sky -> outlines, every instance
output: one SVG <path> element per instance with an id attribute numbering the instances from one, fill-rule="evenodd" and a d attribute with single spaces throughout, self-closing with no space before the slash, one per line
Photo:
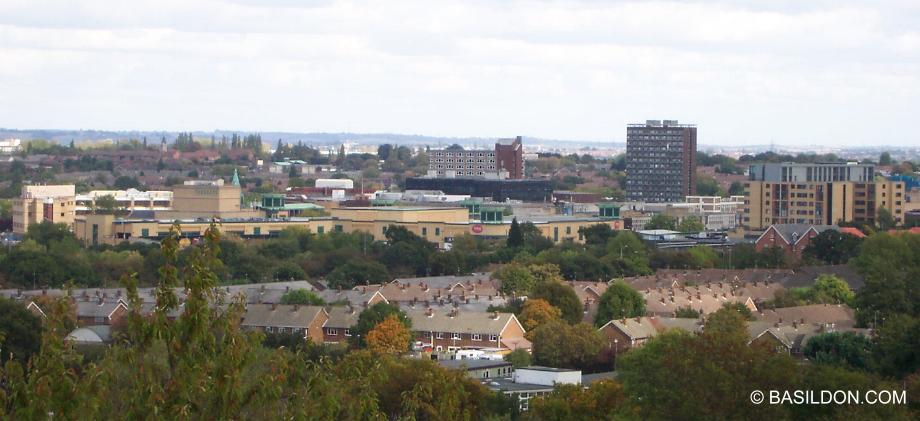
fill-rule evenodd
<path id="1" fill-rule="evenodd" d="M 466 137 L 505 137 L 516 136 L 623 142 L 627 125 L 655 118 L 698 124 L 699 143 L 713 145 L 920 146 L 920 0 L 717 1 L 466 1 L 182 0 L 80 1 L 0 0 L 0 127 L 125 130 L 212 130 L 392 133 Z"/>

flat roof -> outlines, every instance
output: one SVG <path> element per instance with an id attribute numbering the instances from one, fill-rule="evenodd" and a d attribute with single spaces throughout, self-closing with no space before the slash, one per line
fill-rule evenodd
<path id="1" fill-rule="evenodd" d="M 472 370 L 489 368 L 510 366 L 512 363 L 502 360 L 467 359 L 460 359 L 456 360 L 441 360 L 437 362 L 445 368 L 456 369 L 463 369 Z"/>
<path id="2" fill-rule="evenodd" d="M 499 391 L 515 392 L 538 391 L 552 391 L 555 387 L 545 385 L 525 383 L 517 383 L 509 378 L 491 378 L 481 383 L 492 390 Z"/>
<path id="3" fill-rule="evenodd" d="M 416 211 L 439 210 L 459 210 L 457 209 L 467 210 L 463 207 L 432 207 L 410 206 L 389 206 L 385 207 L 342 207 L 337 209 L 348 210 L 365 210 L 388 211 L 392 212 L 399 211 Z"/>

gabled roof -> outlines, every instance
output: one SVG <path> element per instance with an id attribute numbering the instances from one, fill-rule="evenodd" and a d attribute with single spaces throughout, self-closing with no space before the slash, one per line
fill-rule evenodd
<path id="1" fill-rule="evenodd" d="M 253 327 L 276 327 L 305 328 L 311 324 L 315 319 L 321 315 L 327 315 L 323 307 L 315 306 L 284 305 L 276 304 L 249 304 L 246 308 L 241 325 Z"/>
<path id="2" fill-rule="evenodd" d="M 80 318 L 100 318 L 98 317 L 110 318 L 115 311 L 119 308 L 127 310 L 127 306 L 122 300 L 112 301 L 95 301 L 77 301 L 75 304 L 76 315 Z"/>
<path id="3" fill-rule="evenodd" d="M 429 315 L 429 311 L 424 309 L 405 309 L 412 322 L 412 330 L 417 331 L 462 333 L 471 334 L 501 335 L 508 323 L 517 322 L 516 317 L 511 313 L 469 312 L 446 310 L 431 310 Z"/>
<path id="4" fill-rule="evenodd" d="M 658 330 L 649 317 L 641 317 L 639 318 L 615 319 L 608 322 L 603 326 L 599 330 L 609 327 L 617 330 L 621 332 L 632 340 L 647 339 L 658 335 Z"/>
<path id="5" fill-rule="evenodd" d="M 773 323 L 785 323 L 790 324 L 794 322 L 801 324 L 809 324 L 832 325 L 836 328 L 852 328 L 856 323 L 854 310 L 848 306 L 844 305 L 824 304 L 816 304 L 811 305 L 781 308 L 766 310 L 761 313 L 754 313 L 758 320 Z"/>
<path id="6" fill-rule="evenodd" d="M 814 230 L 817 235 L 829 229 L 838 229 L 837 225 L 822 225 L 800 224 L 773 224 L 757 239 L 758 243 L 770 230 L 774 230 L 788 244 L 794 245 L 798 243 L 802 238 L 806 237 L 809 231 Z"/>
<path id="7" fill-rule="evenodd" d="M 360 313 L 358 308 L 346 306 L 334 306 L 328 308 L 327 312 L 329 317 L 323 327 L 347 329 L 352 327 L 357 323 Z"/>
<path id="8" fill-rule="evenodd" d="M 841 227 L 838 229 L 840 233 L 852 235 L 858 238 L 865 238 L 866 236 L 863 232 L 858 229 L 854 227 Z"/>
<path id="9" fill-rule="evenodd" d="M 66 339 L 77 343 L 90 344 L 99 344 L 109 342 L 111 339 L 111 327 L 107 325 L 96 325 L 92 326 L 88 326 L 76 329 L 69 334 Z"/>

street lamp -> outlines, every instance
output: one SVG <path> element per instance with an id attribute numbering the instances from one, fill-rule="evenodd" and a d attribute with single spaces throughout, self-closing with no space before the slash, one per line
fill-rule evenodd
<path id="1" fill-rule="evenodd" d="M 618 339 L 614 339 L 615 350 L 614 359 L 613 369 L 616 370 L 616 365 L 618 353 Z"/>
<path id="2" fill-rule="evenodd" d="M 620 247 L 620 255 L 619 257 L 621 261 L 623 258 L 623 252 L 624 248 L 629 248 L 629 244 L 625 244 Z"/>

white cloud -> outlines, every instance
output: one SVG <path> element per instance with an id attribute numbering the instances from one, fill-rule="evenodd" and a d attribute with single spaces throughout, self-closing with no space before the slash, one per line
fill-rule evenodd
<path id="1" fill-rule="evenodd" d="M 127 129 L 209 129 L 392 132 L 466 136 L 532 135 L 544 137 L 623 140 L 626 123 L 652 118 L 674 118 L 699 124 L 702 144 L 768 143 L 877 144 L 917 144 L 908 125 L 916 113 L 920 87 L 920 35 L 914 23 L 920 18 L 920 7 L 910 1 L 889 1 L 874 5 L 853 1 L 791 2 L 720 1 L 716 2 L 489 1 L 218 1 L 0 1 L 0 126 Z"/>

